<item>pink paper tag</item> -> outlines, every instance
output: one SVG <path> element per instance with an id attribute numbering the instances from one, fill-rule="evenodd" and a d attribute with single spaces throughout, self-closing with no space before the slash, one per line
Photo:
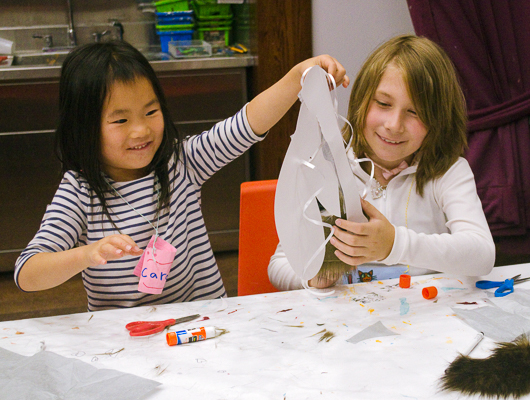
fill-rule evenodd
<path id="1" fill-rule="evenodd" d="M 163 289 L 177 250 L 174 246 L 159 237 L 157 239 L 153 250 L 154 236 L 153 236 L 134 270 L 134 274 L 140 277 L 138 291 L 145 293 L 156 294 L 162 293 Z M 154 250 L 155 252 L 153 257 Z"/>
<path id="2" fill-rule="evenodd" d="M 141 256 L 138 263 L 135 268 L 133 274 L 139 277 L 140 277 L 142 268 L 143 265 L 146 252 L 145 249 Z M 146 248 L 146 250 L 151 247 L 152 249 L 154 239 L 154 235 L 153 235 L 150 240 Z"/>

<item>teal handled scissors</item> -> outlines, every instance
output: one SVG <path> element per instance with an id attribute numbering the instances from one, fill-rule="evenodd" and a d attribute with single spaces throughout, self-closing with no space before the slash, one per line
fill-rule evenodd
<path id="1" fill-rule="evenodd" d="M 130 336 L 145 336 L 154 334 L 163 331 L 167 327 L 177 324 L 191 321 L 199 317 L 200 317 L 199 313 L 177 319 L 170 319 L 163 321 L 140 321 L 132 322 L 126 325 L 126 329 L 130 331 Z"/>
<path id="2" fill-rule="evenodd" d="M 520 279 L 521 273 L 511 278 L 501 281 L 497 281 L 481 280 L 476 282 L 476 287 L 480 289 L 488 289 L 497 287 L 498 289 L 495 290 L 495 297 L 502 297 L 514 292 L 514 285 L 520 283 L 530 280 L 530 277 Z"/>

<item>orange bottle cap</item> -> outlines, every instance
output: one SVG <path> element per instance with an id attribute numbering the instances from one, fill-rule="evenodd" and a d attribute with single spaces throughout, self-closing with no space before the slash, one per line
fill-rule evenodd
<path id="1" fill-rule="evenodd" d="M 436 297 L 438 292 L 436 287 L 432 286 L 428 287 L 423 288 L 422 293 L 423 297 L 426 299 L 431 299 Z"/>
<path id="2" fill-rule="evenodd" d="M 178 340 L 177 336 L 175 332 L 169 332 L 166 334 L 166 338 L 168 345 L 172 346 L 178 344 Z"/>
<path id="3" fill-rule="evenodd" d="M 401 276 L 400 274 L 399 285 L 402 288 L 409 288 L 410 286 L 411 279 L 410 275 L 404 274 L 402 274 Z"/>

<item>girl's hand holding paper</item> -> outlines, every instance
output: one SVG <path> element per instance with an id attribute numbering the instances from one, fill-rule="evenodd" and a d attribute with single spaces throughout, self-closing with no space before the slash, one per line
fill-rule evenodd
<path id="1" fill-rule="evenodd" d="M 322 55 L 307 60 L 299 64 L 301 73 L 303 73 L 309 68 L 316 66 L 320 67 L 330 75 L 334 78 L 337 86 L 341 86 L 341 85 L 345 88 L 349 87 L 350 80 L 346 73 L 345 68 L 334 58 L 328 55 Z M 330 87 L 331 91 L 334 87 Z"/>
<path id="2" fill-rule="evenodd" d="M 342 261 L 349 265 L 355 266 L 372 261 L 379 261 L 385 259 L 390 253 L 393 247 L 395 232 L 395 228 L 382 213 L 377 210 L 372 204 L 365 200 L 361 200 L 361 204 L 365 213 L 368 217 L 370 221 L 363 223 L 355 222 L 341 219 L 337 220 L 334 235 L 330 242 L 337 248 L 335 255 Z"/>
<path id="3" fill-rule="evenodd" d="M 345 68 L 334 58 L 328 55 L 321 55 L 301 62 L 295 66 L 281 79 L 265 91 L 256 96 L 247 106 L 247 117 L 250 125 L 255 134 L 259 136 L 264 134 L 272 128 L 285 114 L 299 98 L 298 96 L 302 86 L 301 79 L 305 71 L 313 67 L 319 67 L 324 75 L 327 71 L 337 83 L 347 87 L 350 81 L 346 74 Z M 329 82 L 325 90 L 329 92 Z M 263 113 L 264 108 L 268 110 L 268 113 Z"/>

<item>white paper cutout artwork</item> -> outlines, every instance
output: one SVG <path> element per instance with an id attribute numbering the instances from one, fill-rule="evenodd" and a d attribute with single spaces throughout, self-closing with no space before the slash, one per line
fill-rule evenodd
<path id="1" fill-rule="evenodd" d="M 306 71 L 299 97 L 301 104 L 297 125 L 282 165 L 277 185 L 275 200 L 275 223 L 281 245 L 292 268 L 302 280 L 306 282 L 314 277 L 321 268 L 325 253 L 325 246 L 330 237 L 326 238 L 317 200 L 332 214 L 340 217 L 339 186 L 342 190 L 345 204 L 347 219 L 358 222 L 366 222 L 360 203 L 360 191 L 350 167 L 339 125 L 338 117 L 328 84 L 328 74 L 321 68 L 316 66 Z"/>

